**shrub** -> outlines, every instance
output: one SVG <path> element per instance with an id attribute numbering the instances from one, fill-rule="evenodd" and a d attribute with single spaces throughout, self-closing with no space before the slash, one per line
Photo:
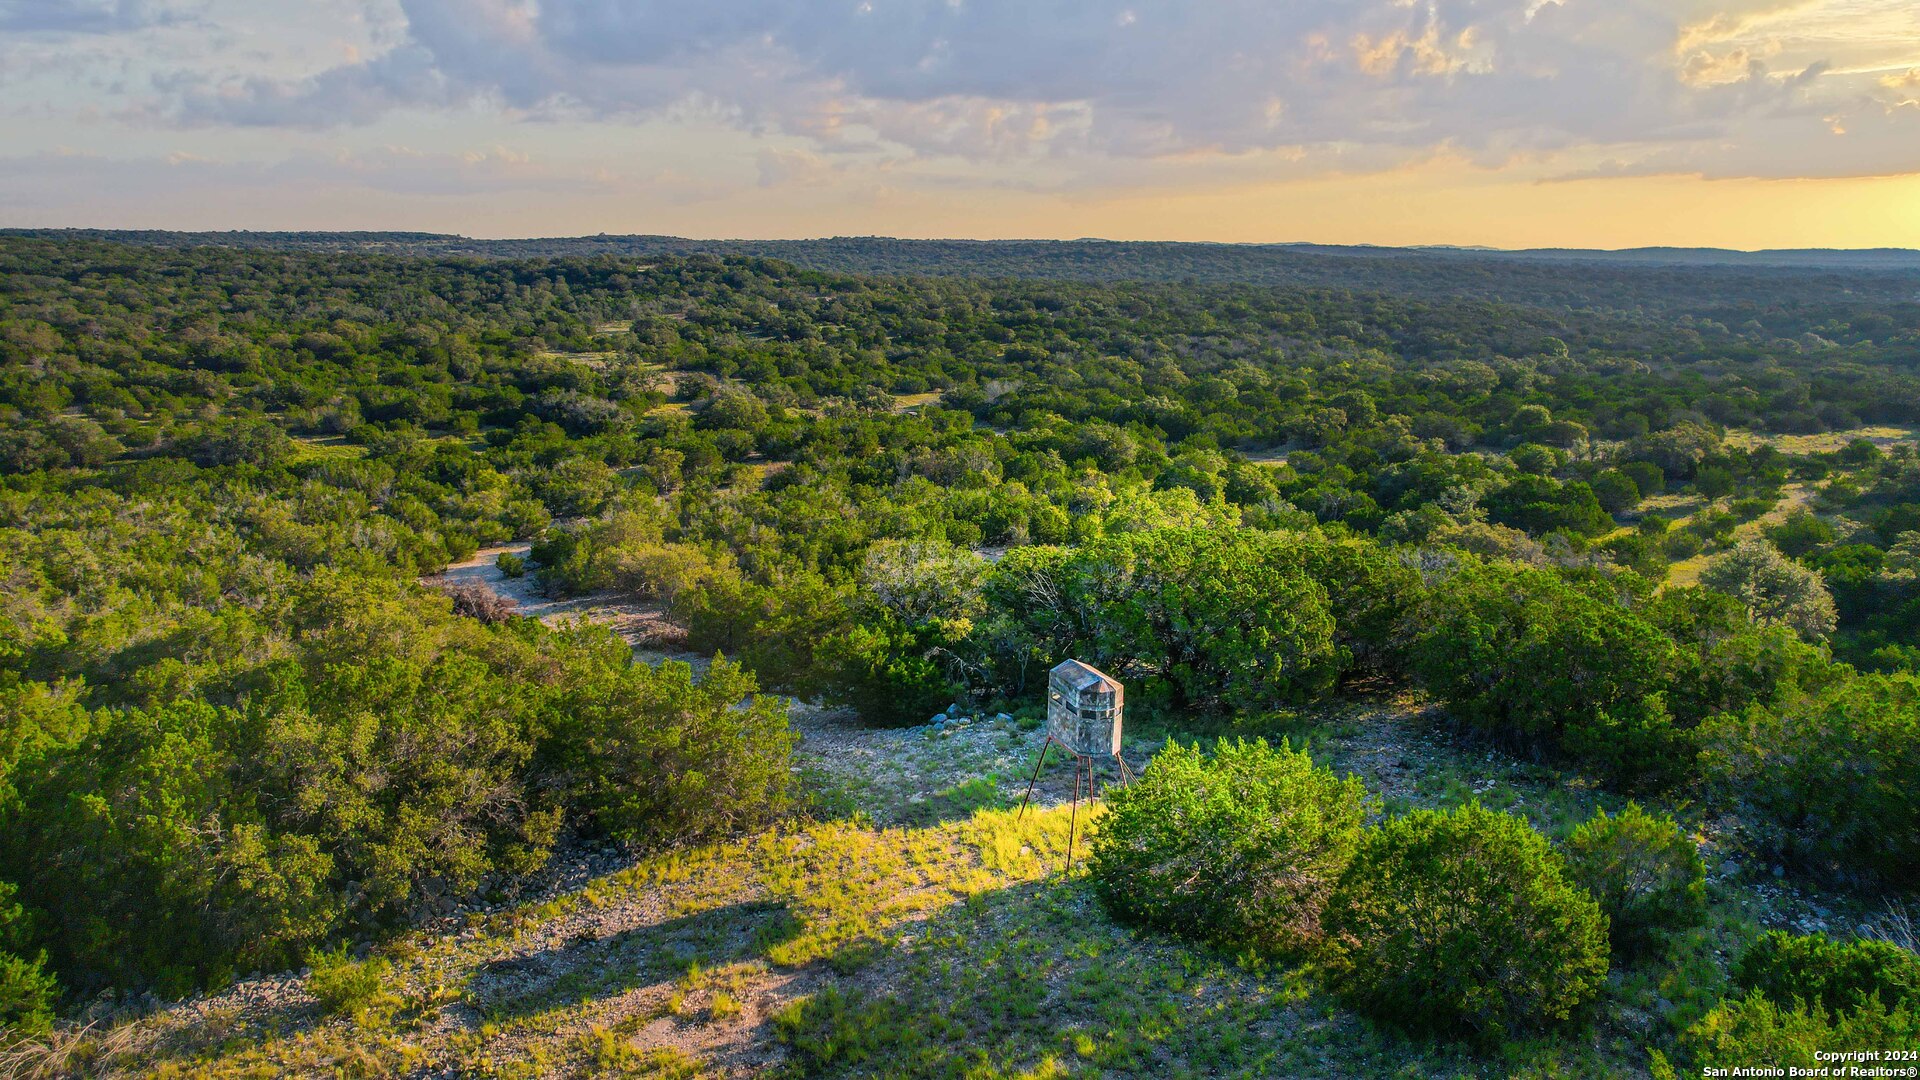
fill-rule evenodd
<path id="1" fill-rule="evenodd" d="M 1608 470 L 1596 477 L 1592 485 L 1595 496 L 1604 510 L 1611 514 L 1622 514 L 1636 507 L 1642 499 L 1642 493 L 1632 478 L 1619 470 Z"/>
<path id="2" fill-rule="evenodd" d="M 1308 699 L 1330 689 L 1347 658 L 1334 641 L 1335 624 L 1325 587 L 1304 572 L 1300 539 L 1280 534 L 1245 536 L 1234 531 L 1181 529 L 1129 534 L 1083 548 L 1081 555 L 1094 613 L 1093 650 L 1101 657 L 1126 657 L 1147 667 L 1169 689 L 1172 706 L 1255 708 Z"/>
<path id="3" fill-rule="evenodd" d="M 1707 774 L 1729 800 L 1737 800 L 1758 812 L 1778 849 L 1816 867 L 1895 883 L 1920 879 L 1920 788 L 1912 780 L 1920 771 L 1920 678 L 1906 675 L 1852 677 L 1791 708 L 1769 709 L 1760 706 L 1715 718 L 1702 731 Z"/>
<path id="4" fill-rule="evenodd" d="M 41 968 L 44 957 L 26 959 L 7 952 L 0 952 L 0 1045 L 12 1038 L 44 1035 L 51 1030 L 54 1004 L 59 990 L 57 980 Z"/>
<path id="5" fill-rule="evenodd" d="M 1569 876 L 1592 894 L 1608 918 L 1610 938 L 1615 955 L 1629 956 L 1647 952 L 1664 934 L 1697 926 L 1705 914 L 1705 869 L 1694 843 L 1669 817 L 1650 815 L 1631 802 L 1620 815 L 1610 816 L 1601 811 L 1575 831 L 1566 845 Z"/>
<path id="6" fill-rule="evenodd" d="M 351 960 L 343 944 L 334 950 L 312 952 L 307 959 L 311 969 L 307 982 L 307 989 L 319 1002 L 323 1010 L 330 1015 L 357 1015 L 374 1003 L 382 991 L 382 980 L 387 968 L 386 962 L 377 959 Z"/>
<path id="7" fill-rule="evenodd" d="M 1335 642 L 1350 652 L 1352 666 L 1378 668 L 1397 675 L 1405 662 L 1404 622 L 1407 610 L 1418 602 L 1422 585 L 1419 573 L 1393 550 L 1373 542 L 1355 539 L 1323 540 L 1316 538 L 1300 540 L 1304 567 L 1311 578 L 1327 590 L 1329 606 L 1336 619 Z"/>
<path id="8" fill-rule="evenodd" d="M 1089 867 L 1096 893 L 1117 918 L 1183 933 L 1229 947 L 1292 950 L 1318 939 L 1321 909 L 1359 842 L 1368 801 L 1361 781 L 1316 767 L 1307 753 L 1256 741 L 1221 742 L 1210 760 L 1198 748 L 1169 743 L 1137 782 L 1111 795 L 1094 839 Z"/>
<path id="9" fill-rule="evenodd" d="M 825 672 L 826 691 L 830 700 L 853 707 L 866 723 L 885 726 L 903 726 L 923 723 L 963 693 L 965 685 L 949 675 L 949 665 L 942 662 L 968 627 L 939 621 L 908 628 L 891 619 L 878 619 L 873 624 L 855 625 L 822 641 L 817 652 Z"/>
<path id="10" fill-rule="evenodd" d="M 1816 1052 L 1855 1048 L 1911 1047 L 1920 1044 L 1920 957 L 1886 941 L 1861 939 L 1842 943 L 1819 934 L 1799 936 L 1773 930 L 1750 944 L 1734 967 L 1733 983 L 1744 995 L 1723 1001 L 1685 1033 L 1682 1042 L 1703 1069 L 1761 1064 L 1814 1067 Z"/>
<path id="11" fill-rule="evenodd" d="M 15 952 L 14 948 L 24 940 L 27 920 L 23 906 L 12 901 L 17 890 L 10 882 L 0 881 L 0 1045 L 14 1037 L 31 1037 L 46 1034 L 51 1028 L 54 1004 L 59 994 L 59 985 L 54 976 L 43 970 L 46 954 L 42 951 L 30 959 Z"/>
<path id="12" fill-rule="evenodd" d="M 186 458 L 203 467 L 212 467 L 248 464 L 270 466 L 284 461 L 294 453 L 295 443 L 280 428 L 267 419 L 256 417 L 231 417 L 214 422 L 181 443 L 177 449 Z"/>
<path id="13" fill-rule="evenodd" d="M 1723 594 L 1697 587 L 1668 588 L 1646 606 L 1643 614 L 1657 627 L 1671 636 L 1681 649 L 1673 682 L 1667 693 L 1667 702 L 1674 715 L 1695 722 L 1721 713 L 1738 712 L 1753 704 L 1792 700 L 1836 682 L 1841 672 L 1821 646 L 1806 644 L 1786 627 L 1760 627 L 1751 623 L 1741 602 Z"/>
<path id="14" fill-rule="evenodd" d="M 1702 585 L 1731 596 L 1745 605 L 1751 618 L 1761 625 L 1785 625 L 1809 641 L 1824 638 L 1833 630 L 1837 618 L 1834 602 L 1819 571 L 1790 560 L 1766 540 L 1750 540 L 1711 560 L 1700 576 Z"/>
<path id="15" fill-rule="evenodd" d="M 1856 1008 L 1836 1013 L 1805 1004 L 1783 1005 L 1756 991 L 1745 996 L 1721 1002 L 1684 1033 L 1681 1042 L 1704 1075 L 1714 1075 L 1710 1071 L 1759 1066 L 1812 1068 L 1832 1064 L 1815 1059 L 1820 1051 L 1920 1046 L 1920 1013 L 1910 1006 L 1890 1008 L 1876 999 Z"/>
<path id="16" fill-rule="evenodd" d="M 1471 562 L 1435 587 L 1420 611 L 1411 667 L 1420 680 L 1459 718 L 1502 743 L 1527 751 L 1557 753 L 1580 761 L 1625 784 L 1653 784 L 1684 774 L 1694 755 L 1688 733 L 1673 724 L 1663 697 L 1680 656 L 1672 640 L 1610 593 L 1615 587 L 1609 582 L 1572 582 L 1551 570 Z"/>
<path id="17" fill-rule="evenodd" d="M 1782 1005 L 1800 1003 L 1834 1012 L 1860 1007 L 1868 998 L 1877 998 L 1888 1007 L 1920 1005 L 1920 957 L 1886 941 L 1867 939 L 1839 942 L 1820 934 L 1800 936 L 1772 930 L 1748 946 L 1734 968 L 1733 979 L 1738 989 L 1757 992 Z"/>
<path id="18" fill-rule="evenodd" d="M 1665 477 L 1660 467 L 1649 461 L 1629 461 L 1621 464 L 1618 471 L 1632 481 L 1643 496 L 1657 495 L 1663 492 L 1665 487 Z"/>
<path id="19" fill-rule="evenodd" d="M 523 577 L 527 570 L 527 562 L 525 558 L 513 552 L 509 551 L 500 554 L 495 561 L 495 566 L 505 577 L 515 579 Z"/>
<path id="20" fill-rule="evenodd" d="M 984 588 L 990 603 L 1012 614 L 1017 626 L 1010 631 L 1022 657 L 1080 656 L 1100 667 L 1125 671 L 1142 684 L 1128 695 L 1136 702 L 1163 700 L 1173 709 L 1260 709 L 1310 699 L 1331 689 L 1354 656 L 1338 637 L 1331 594 L 1337 590 L 1358 617 L 1347 628 L 1357 642 L 1385 633 L 1377 614 L 1394 608 L 1369 596 L 1375 587 L 1394 588 L 1394 579 L 1357 551 L 1334 551 L 1319 535 L 1216 528 L 1164 528 L 1109 536 L 1071 551 L 1021 553 L 990 569 Z"/>
<path id="21" fill-rule="evenodd" d="M 1598 991 L 1608 970 L 1605 916 L 1591 897 L 1567 880 L 1560 855 L 1524 820 L 1472 804 L 1448 812 L 1420 811 L 1381 826 L 1366 837 L 1327 904 L 1322 921 L 1328 944 L 1323 962 L 1332 987 L 1353 1006 L 1376 1017 L 1416 1029 L 1469 1031 L 1489 1040 L 1567 1018 Z"/>
<path id="22" fill-rule="evenodd" d="M 1804 508 L 1790 512 L 1783 521 L 1764 530 L 1765 536 L 1784 554 L 1797 559 L 1834 543 L 1838 538 L 1838 531 L 1830 524 Z"/>
<path id="23" fill-rule="evenodd" d="M 783 700 L 759 695 L 753 674 L 719 656 L 697 682 L 689 664 L 670 660 L 656 666 L 623 662 L 576 675 L 578 681 L 561 700 L 545 754 L 548 767 L 571 781 L 570 802 L 613 836 L 658 844 L 692 842 L 763 825 L 786 813 L 791 804 L 791 752 L 795 739 Z"/>

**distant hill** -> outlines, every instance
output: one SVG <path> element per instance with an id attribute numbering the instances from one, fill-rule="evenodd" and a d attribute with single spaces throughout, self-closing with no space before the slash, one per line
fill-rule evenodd
<path id="1" fill-rule="evenodd" d="M 806 240 L 703 240 L 657 235 L 605 235 L 496 241 L 420 232 L 198 232 L 73 230 L 0 230 L 0 235 L 78 236 L 131 244 L 170 247 L 204 246 L 472 258 L 724 256 L 774 258 L 807 268 L 836 272 L 1097 281 L 1191 282 L 1355 289 L 1419 296 L 1464 296 L 1560 307 L 1703 311 L 1770 298 L 1806 302 L 1910 302 L 1920 300 L 1920 251 L 1900 249 L 1738 251 L 1712 248 L 1562 249 L 1503 250 L 1460 247 L 1407 248 L 1308 244 L 1241 244 L 1090 240 L 910 240 L 880 237 L 840 237 Z"/>

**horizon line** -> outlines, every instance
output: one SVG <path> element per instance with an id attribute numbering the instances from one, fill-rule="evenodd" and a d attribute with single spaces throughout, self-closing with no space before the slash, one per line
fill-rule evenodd
<path id="1" fill-rule="evenodd" d="M 241 228 L 221 229 L 154 226 L 134 228 L 75 225 L 0 225 L 0 235 L 51 233 L 86 233 L 108 235 L 131 235 L 165 233 L 192 236 L 383 236 L 401 236 L 500 244 L 564 241 L 643 239 L 722 244 L 762 243 L 797 244 L 855 240 L 918 244 L 965 243 L 992 244 L 1148 244 L 1243 248 L 1324 248 L 1419 252 L 1456 252 L 1474 254 L 1522 254 L 1564 252 L 1603 254 L 1627 254 L 1643 252 L 1708 252 L 1741 255 L 1816 253 L 1855 254 L 1890 253 L 1920 255 L 1920 248 L 1893 246 L 1859 247 L 1816 246 L 1743 248 L 1694 244 L 1668 244 L 1601 247 L 1558 245 L 1515 247 L 1459 243 L 1419 243 L 1397 244 L 1295 240 L 1201 240 L 1140 237 L 1128 238 L 1090 236 L 1067 238 L 1020 236 L 982 237 L 908 237 L 883 234 L 838 234 L 797 237 L 757 236 L 692 236 L 660 232 L 609 232 L 507 236 L 488 236 L 426 230 L 366 228 Z"/>

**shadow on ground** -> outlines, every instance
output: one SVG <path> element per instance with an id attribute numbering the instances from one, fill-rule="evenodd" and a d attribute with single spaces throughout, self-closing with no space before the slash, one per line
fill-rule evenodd
<path id="1" fill-rule="evenodd" d="M 682 978 L 697 965 L 709 968 L 761 957 L 771 948 L 796 936 L 803 927 L 781 902 L 753 901 L 727 905 L 604 937 L 584 937 L 559 948 L 485 963 L 468 978 L 467 1004 L 492 1021 L 507 1021 Z"/>

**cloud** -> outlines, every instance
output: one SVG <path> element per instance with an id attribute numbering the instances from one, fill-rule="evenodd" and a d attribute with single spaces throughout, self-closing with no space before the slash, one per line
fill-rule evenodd
<path id="1" fill-rule="evenodd" d="M 559 193 L 597 191 L 620 180 L 603 172 L 551 167 L 524 153 L 497 145 L 456 153 L 430 153 L 403 146 L 382 146 L 364 150 L 298 155 L 274 161 L 224 160 L 178 150 L 160 158 L 113 157 L 62 150 L 0 159 L 0 167 L 10 182 L 0 190 L 0 204 L 27 207 L 68 204 L 80 193 L 116 199 L 135 193 L 169 196 L 250 190 L 295 195 L 317 191 L 452 197 L 520 192 Z"/>
<path id="2" fill-rule="evenodd" d="M 238 126 L 309 128 L 320 129 L 369 123 L 400 107 L 449 107 L 472 95 L 472 91 L 458 91 L 429 52 L 416 44 L 405 44 L 365 62 L 356 61 L 295 82 L 257 76 L 210 84 L 195 72 L 158 80 L 161 91 L 177 96 L 171 115 L 192 125 L 218 122 Z"/>
<path id="3" fill-rule="evenodd" d="M 1888 49 L 1920 55 L 1920 18 L 1909 0 L 1284 0 L 533 0 L 365 0 L 373 32 L 356 51 L 313 42 L 309 60 L 265 74 L 193 62 L 149 79 L 153 93 L 121 108 L 144 123 L 199 129 L 379 130 L 388 138 L 400 119 L 437 113 L 507 122 L 579 122 L 616 128 L 676 118 L 762 137 L 758 176 L 811 185 L 843 159 L 948 160 L 1035 172 L 1069 162 L 1085 180 L 1134 171 L 1138 162 L 1257 159 L 1282 151 L 1305 163 L 1366 161 L 1383 168 L 1444 152 L 1485 167 L 1577 151 L 1637 168 L 1668 169 L 1676 160 L 1712 174 L 1800 176 L 1811 167 L 1855 174 L 1920 165 L 1920 110 L 1904 107 L 1915 94 L 1890 82 Z M 151 9 L 136 2 L 30 5 L 126 20 Z M 0 21 L 29 7 L 0 0 Z"/>
<path id="4" fill-rule="evenodd" d="M 118 33 L 181 21 L 184 15 L 155 0 L 0 0 L 0 32 L 19 33 L 89 34 Z"/>
<path id="5" fill-rule="evenodd" d="M 805 136 L 822 152 L 869 150 L 877 141 L 909 153 L 988 159 L 1086 153 L 1116 157 L 1244 153 L 1293 146 L 1364 144 L 1424 151 L 1441 145 L 1492 163 L 1509 154 L 1562 147 L 1732 138 L 1753 119 L 1805 111 L 1841 115 L 1871 100 L 1811 102 L 1824 87 L 1771 66 L 1779 48 L 1746 40 L 1786 16 L 1823 3 L 1898 5 L 1905 0 L 1801 0 L 1795 4 L 1650 0 L 1213 0 L 710 0 L 401 0 L 406 37 L 388 52 L 298 79 L 219 80 L 192 73 L 169 84 L 171 117 L 182 123 L 326 128 L 370 123 L 399 108 L 481 107 L 525 117 L 629 121 L 692 105 L 752 131 Z"/>

